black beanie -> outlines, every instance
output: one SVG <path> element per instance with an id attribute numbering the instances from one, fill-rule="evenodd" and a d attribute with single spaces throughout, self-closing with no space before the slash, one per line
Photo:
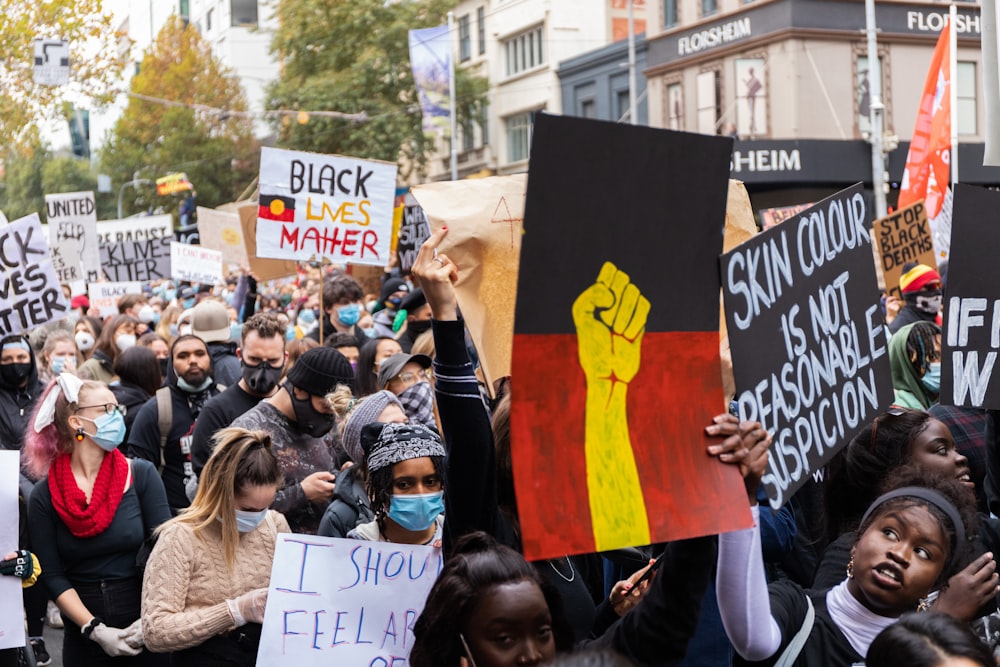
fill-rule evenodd
<path id="1" fill-rule="evenodd" d="M 329 347 L 321 347 L 308 350 L 299 357 L 288 374 L 287 378 L 294 387 L 316 396 L 323 396 L 333 391 L 338 384 L 343 384 L 349 386 L 353 392 L 355 388 L 355 380 L 354 371 L 346 357 L 337 350 Z"/>

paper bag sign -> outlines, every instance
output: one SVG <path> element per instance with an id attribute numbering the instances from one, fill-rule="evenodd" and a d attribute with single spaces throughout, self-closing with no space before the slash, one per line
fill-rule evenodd
<path id="1" fill-rule="evenodd" d="M 511 350 L 514 328 L 514 313 L 524 205 L 527 177 L 523 174 L 451 182 L 437 182 L 414 187 L 412 193 L 423 208 L 431 227 L 436 230 L 446 225 L 449 230 L 439 249 L 455 262 L 459 270 L 459 277 L 456 287 L 458 302 L 476 348 L 490 391 L 498 379 L 511 374 Z"/>
<path id="2" fill-rule="evenodd" d="M 954 189 L 951 244 L 942 338 L 941 404 L 978 408 L 1000 409 L 1000 381 L 996 381 L 992 374 L 997 372 L 997 357 L 1000 350 L 1000 284 L 996 277 L 996 250 L 1000 241 L 1000 229 L 992 218 L 1000 208 L 1000 192 L 959 184 Z"/>
<path id="3" fill-rule="evenodd" d="M 262 149 L 255 254 L 260 257 L 297 260 L 324 259 L 334 263 L 351 263 L 384 266 L 388 263 L 395 192 L 396 165 L 357 158 L 292 151 L 266 147 Z"/>
<path id="4" fill-rule="evenodd" d="M 240 219 L 238 212 L 228 210 L 224 211 L 198 207 L 197 212 L 200 245 L 217 250 L 221 252 L 223 262 L 243 268 L 249 265 L 248 257 L 244 241 Z"/>
<path id="5" fill-rule="evenodd" d="M 69 314 L 69 309 L 52 263 L 48 241 L 37 214 L 32 214 L 0 228 L 0 337 L 20 334 L 46 323 L 64 318 Z"/>
<path id="6" fill-rule="evenodd" d="M 331 538 L 294 534 L 280 534 L 277 541 L 257 662 L 261 665 L 358 665 L 376 667 L 405 667 L 414 640 L 413 626 L 442 567 L 441 550 L 430 547 Z"/>
<path id="7" fill-rule="evenodd" d="M 172 277 L 176 280 L 210 285 L 223 279 L 222 258 L 221 252 L 199 245 L 193 245 L 171 242 L 171 267 Z"/>
<path id="8" fill-rule="evenodd" d="M 860 183 L 824 200 L 794 218 L 754 237 L 722 257 L 721 275 L 740 419 L 759 421 L 774 439 L 763 484 L 772 507 L 778 508 L 868 422 L 893 402 L 893 392 L 885 334 L 872 256 L 868 212 Z"/>
<path id="9" fill-rule="evenodd" d="M 95 199 L 92 191 L 51 194 L 45 194 L 47 219 L 52 247 L 62 246 L 62 242 L 67 239 L 73 239 L 77 242 L 78 260 L 86 274 L 83 280 L 94 281 L 99 280 L 101 259 L 97 235 L 97 220 Z"/>
<path id="10" fill-rule="evenodd" d="M 722 247 L 732 143 L 730 139 L 537 113 L 530 160 L 517 296 L 513 356 L 511 423 L 513 468 L 525 555 L 533 559 L 618 548 L 730 530 L 751 525 L 737 470 L 705 455 L 709 441 L 703 430 L 723 404 L 719 355 L 719 284 L 717 264 Z M 650 261 L 650 248 L 662 247 L 665 238 L 682 250 L 666 260 Z"/>
<path id="11" fill-rule="evenodd" d="M 883 218 L 876 220 L 873 224 L 874 239 L 884 278 L 886 293 L 891 296 L 901 297 L 899 281 L 906 263 L 915 262 L 937 269 L 936 256 L 932 235 L 923 202 L 918 201 Z"/>
<path id="12" fill-rule="evenodd" d="M 172 220 L 169 214 L 120 220 L 99 222 L 97 226 L 102 268 L 106 277 L 112 282 L 131 281 L 150 281 L 170 278 L 170 244 L 173 239 Z"/>

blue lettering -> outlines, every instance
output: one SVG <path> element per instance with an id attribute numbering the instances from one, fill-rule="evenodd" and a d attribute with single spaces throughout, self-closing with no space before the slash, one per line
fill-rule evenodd
<path id="1" fill-rule="evenodd" d="M 362 640 L 361 637 L 363 627 L 364 619 L 365 608 L 363 606 L 360 610 L 358 629 L 356 639 L 356 644 L 372 644 L 373 642 L 369 640 Z"/>
<path id="2" fill-rule="evenodd" d="M 384 632 L 382 642 L 380 648 L 384 648 L 387 638 L 391 636 L 393 639 L 393 644 L 396 645 L 398 638 L 395 626 L 394 612 L 390 612 Z"/>
<path id="3" fill-rule="evenodd" d="M 349 612 L 339 611 L 336 614 L 333 642 L 332 641 L 331 647 L 341 644 L 347 643 L 347 640 L 338 641 L 338 635 L 340 631 L 345 629 L 341 624 L 341 617 Z"/>
<path id="4" fill-rule="evenodd" d="M 387 579 L 391 580 L 399 576 L 402 571 L 405 564 L 406 560 L 402 553 L 403 552 L 396 551 L 389 554 L 384 567 L 384 574 Z M 390 573 L 390 568 L 394 557 L 398 557 L 400 561 L 398 568 L 396 569 L 394 573 Z"/>
<path id="5" fill-rule="evenodd" d="M 326 633 L 321 632 L 319 628 L 319 616 L 328 613 L 324 610 L 319 610 L 321 611 L 314 612 L 314 633 L 313 648 L 319 650 L 323 648 L 317 645 L 317 641 L 318 637 Z"/>

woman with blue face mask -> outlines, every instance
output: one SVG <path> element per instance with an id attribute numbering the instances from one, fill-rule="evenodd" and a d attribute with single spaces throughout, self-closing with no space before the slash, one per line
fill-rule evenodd
<path id="1" fill-rule="evenodd" d="M 941 349 L 941 329 L 934 322 L 917 322 L 900 328 L 890 339 L 888 347 L 895 397 L 894 404 L 901 407 L 919 410 L 925 410 L 937 402 L 940 391 Z"/>
<path id="2" fill-rule="evenodd" d="M 257 653 L 277 532 L 291 532 L 283 515 L 268 509 L 284 479 L 267 433 L 229 427 L 215 433 L 215 450 L 203 469 L 196 495 L 191 505 L 157 531 L 158 538 L 146 565 L 142 601 L 142 616 L 147 646 L 155 652 L 173 652 L 173 664 L 254 665 Z"/>

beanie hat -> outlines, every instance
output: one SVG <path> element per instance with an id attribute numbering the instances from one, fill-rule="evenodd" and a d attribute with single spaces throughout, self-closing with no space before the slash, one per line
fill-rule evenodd
<path id="1" fill-rule="evenodd" d="M 442 441 L 436 432 L 420 424 L 400 424 L 392 423 L 386 424 L 375 422 L 365 426 L 361 433 L 361 445 L 367 453 L 367 470 L 371 473 L 399 462 L 424 457 L 439 456 L 444 457 L 446 453 Z"/>
<path id="2" fill-rule="evenodd" d="M 401 300 L 400 309 L 405 310 L 412 314 L 414 311 L 427 303 L 426 298 L 421 288 L 416 288 Z"/>
<path id="3" fill-rule="evenodd" d="M 354 371 L 346 357 L 335 349 L 328 347 L 319 347 L 308 350 L 299 357 L 292 367 L 287 376 L 288 381 L 295 387 L 315 396 L 324 396 L 333 391 L 338 384 L 347 385 L 353 391 L 355 386 Z"/>
<path id="4" fill-rule="evenodd" d="M 922 264 L 918 264 L 911 266 L 904 266 L 904 273 L 900 276 L 899 283 L 901 292 L 905 293 L 909 293 L 921 291 L 928 283 L 936 281 L 941 283 L 941 276 L 937 271 L 929 266 Z"/>
<path id="5" fill-rule="evenodd" d="M 224 342 L 230 340 L 230 327 L 228 314 L 226 308 L 222 303 L 215 301 L 205 301 L 192 308 L 191 323 L 192 333 L 207 343 L 214 342 Z"/>
<path id="6" fill-rule="evenodd" d="M 404 280 L 400 278 L 389 278 L 383 285 L 380 294 L 380 302 L 384 302 L 390 296 L 397 291 L 402 292 L 409 292 L 410 290 L 408 283 Z"/>
<path id="7" fill-rule="evenodd" d="M 345 423 L 341 441 L 344 448 L 349 457 L 358 464 L 366 458 L 361 444 L 361 432 L 366 425 L 376 422 L 384 409 L 390 405 L 396 405 L 403 411 L 402 405 L 393 393 L 385 390 L 381 390 L 360 400 L 348 415 Z"/>

